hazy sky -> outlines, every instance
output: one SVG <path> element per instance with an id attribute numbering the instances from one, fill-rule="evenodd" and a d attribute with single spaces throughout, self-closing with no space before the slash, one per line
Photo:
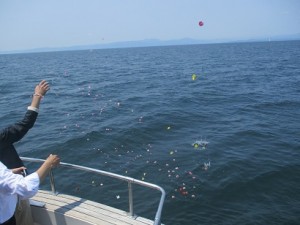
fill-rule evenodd
<path id="1" fill-rule="evenodd" d="M 286 35 L 300 33 L 300 0 L 47 0 L 0 0 L 0 51 L 13 50 L 20 50 L 43 47 L 63 47 L 90 44 L 102 44 L 120 41 L 130 41 L 148 39 L 159 39 L 163 40 L 187 38 L 209 40 L 229 38 L 238 39 L 261 37 L 269 37 L 275 35 Z M 198 23 L 201 19 L 205 23 L 201 28 Z"/>

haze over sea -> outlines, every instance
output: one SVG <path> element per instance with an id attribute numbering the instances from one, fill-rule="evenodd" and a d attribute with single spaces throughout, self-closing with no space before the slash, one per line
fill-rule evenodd
<path id="1" fill-rule="evenodd" d="M 281 42 L 240 43 L 97 50 L 23 54 L 0 55 L 0 93 L 1 117 L 0 124 L 2 128 L 23 118 L 35 86 L 42 78 L 49 81 L 51 89 L 43 99 L 38 119 L 33 129 L 16 146 L 21 156 L 44 158 L 51 153 L 59 154 L 63 162 L 72 163 L 109 171 L 154 183 L 163 187 L 167 194 L 161 222 L 168 225 L 215 224 L 299 224 L 300 202 L 300 41 Z M 100 177 L 72 173 L 58 169 L 55 173 L 58 192 L 74 194 L 127 210 L 127 184 Z M 159 196 L 157 192 L 134 187 L 134 209 L 138 215 L 154 218 Z M 205 148 L 192 145 L 201 139 L 209 142 Z M 29 164 L 29 169 L 33 170 L 34 165 Z M 197 79 L 191 79 L 194 73 Z"/>

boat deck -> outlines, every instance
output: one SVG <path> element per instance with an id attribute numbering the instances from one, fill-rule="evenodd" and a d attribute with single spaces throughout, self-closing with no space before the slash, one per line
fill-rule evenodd
<path id="1" fill-rule="evenodd" d="M 37 195 L 32 198 L 33 202 L 31 206 L 35 225 L 107 225 L 149 225 L 154 223 L 153 221 L 142 217 L 133 217 L 129 216 L 127 212 L 105 205 L 95 202 L 72 196 L 62 194 L 54 195 L 52 192 L 40 190 Z"/>

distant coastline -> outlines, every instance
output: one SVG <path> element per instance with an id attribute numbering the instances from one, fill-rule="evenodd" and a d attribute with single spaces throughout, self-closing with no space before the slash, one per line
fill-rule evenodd
<path id="1" fill-rule="evenodd" d="M 107 49 L 127 48 L 142 47 L 151 47 L 183 45 L 206 44 L 234 43 L 260 42 L 277 41 L 295 41 L 300 40 L 300 32 L 299 34 L 276 36 L 267 37 L 244 39 L 224 39 L 200 40 L 188 38 L 169 40 L 149 39 L 134 41 L 115 42 L 113 43 L 101 44 L 81 45 L 61 47 L 49 47 L 39 48 L 20 50 L 4 51 L 0 51 L 0 54 L 6 54 L 29 53 L 47 52 L 68 51 L 88 50 Z"/>

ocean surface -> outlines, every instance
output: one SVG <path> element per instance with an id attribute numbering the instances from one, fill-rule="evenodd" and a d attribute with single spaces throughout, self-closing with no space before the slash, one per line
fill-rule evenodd
<path id="1" fill-rule="evenodd" d="M 2 128 L 22 119 L 30 102 L 35 85 L 44 78 L 50 83 L 51 89 L 42 101 L 39 116 L 35 125 L 16 147 L 21 156 L 45 158 L 51 153 L 58 154 L 63 162 L 77 164 L 117 173 L 157 184 L 164 188 L 167 194 L 161 221 L 166 225 L 257 224 L 300 224 L 300 40 L 286 42 L 242 43 L 97 50 L 43 53 L 0 55 L 0 104 L 1 108 L 0 123 Z M 55 171 L 58 192 L 73 194 L 128 210 L 127 183 L 115 181 L 111 179 L 59 169 Z M 159 199 L 159 192 L 134 186 L 134 211 L 139 215 L 154 219 Z M 29 164 L 29 170 L 34 170 L 35 165 Z M 47 182 L 42 186 L 49 188 Z"/>

